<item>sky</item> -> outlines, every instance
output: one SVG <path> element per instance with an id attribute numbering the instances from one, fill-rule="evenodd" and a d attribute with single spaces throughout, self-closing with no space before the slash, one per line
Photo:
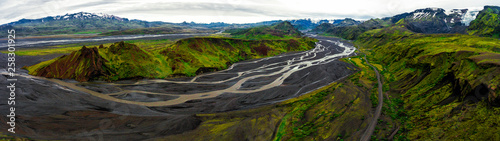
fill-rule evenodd
<path id="1" fill-rule="evenodd" d="M 484 5 L 493 5 L 500 6 L 500 0 L 78 0 L 80 1 L 71 0 L 4 0 L 0 6 L 0 24 L 3 24 L 19 20 L 23 18 L 30 19 L 43 18 L 41 17 L 62 15 L 69 13 L 85 12 L 110 14 L 129 19 L 136 19 L 150 21 L 156 21 L 173 22 L 177 23 L 185 21 L 190 22 L 192 21 L 200 23 L 220 22 L 233 23 L 249 23 L 273 20 L 301 19 L 305 18 L 318 19 L 334 19 L 353 18 L 359 20 L 367 20 L 371 18 L 378 18 L 387 17 L 406 12 L 410 12 L 416 9 L 431 7 L 443 8 L 444 10 L 468 8 L 481 10 Z"/>

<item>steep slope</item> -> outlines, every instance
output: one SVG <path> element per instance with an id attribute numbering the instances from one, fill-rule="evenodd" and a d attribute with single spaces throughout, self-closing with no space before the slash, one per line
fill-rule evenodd
<path id="1" fill-rule="evenodd" d="M 66 55 L 26 68 L 30 73 L 30 75 L 41 76 L 51 78 L 74 79 L 78 81 L 87 81 L 94 77 L 105 76 L 110 74 L 110 70 L 104 65 L 108 61 L 101 56 L 99 54 L 98 48 L 88 48 L 84 46 L 78 51 L 73 52 L 69 55 Z"/>
<path id="2" fill-rule="evenodd" d="M 497 39 L 455 34 L 422 34 L 414 33 L 400 26 L 367 31 L 358 38 L 357 42 L 372 55 L 368 56 L 387 67 L 381 72 L 386 75 L 385 81 L 390 87 L 389 94 L 394 97 L 402 98 L 406 117 L 402 119 L 403 125 L 400 131 L 411 140 L 496 140 L 500 139 L 496 125 L 500 125 L 500 76 L 494 74 L 500 73 L 499 59 L 500 55 L 500 43 Z"/>
<path id="3" fill-rule="evenodd" d="M 236 38 L 255 39 L 271 39 L 290 38 L 294 38 L 301 37 L 302 33 L 289 22 L 288 21 L 284 21 L 270 26 L 259 26 L 261 27 L 250 28 L 236 32 L 231 34 L 232 35 Z"/>
<path id="4" fill-rule="evenodd" d="M 470 25 L 468 29 L 468 33 L 472 35 L 476 35 L 490 37 L 500 38 L 500 7 L 496 6 L 485 6 L 483 10 L 479 12 L 478 16 L 475 20 L 471 21 Z"/>
<path id="5" fill-rule="evenodd" d="M 133 44 L 125 43 L 122 41 L 113 44 L 108 47 L 99 47 L 100 55 L 107 60 L 106 66 L 110 69 L 112 73 L 102 78 L 106 80 L 114 80 L 139 77 L 152 78 L 157 76 L 162 72 L 156 71 L 163 68 L 157 64 L 160 64 L 160 60 L 154 57 L 151 53 L 144 50 L 140 48 Z"/>
<path id="6" fill-rule="evenodd" d="M 405 14 L 404 18 L 402 20 L 404 21 L 397 21 L 402 24 L 403 24 L 409 29 L 414 32 L 421 33 L 446 33 L 450 32 L 451 28 L 447 25 L 446 20 L 445 20 L 447 16 L 444 12 L 445 12 L 445 10 L 438 8 L 428 8 L 424 9 L 418 9 L 412 12 Z"/>
<path id="7" fill-rule="evenodd" d="M 159 52 L 168 59 L 166 61 L 172 69 L 173 74 L 179 74 L 193 76 L 197 73 L 210 70 L 212 71 L 225 69 L 232 63 L 244 60 L 272 56 L 285 52 L 292 51 L 301 51 L 311 49 L 314 47 L 315 39 L 307 38 L 303 38 L 280 40 L 247 40 L 227 38 L 187 38 L 189 39 L 184 39 L 177 42 L 171 46 Z"/>
<path id="8" fill-rule="evenodd" d="M 148 77 L 155 76 L 155 71 L 151 71 L 157 61 L 153 60 L 151 55 L 134 45 L 121 42 L 117 42 L 109 47 L 102 47 L 104 46 L 89 48 L 83 46 L 80 50 L 72 52 L 70 55 L 66 55 L 28 67 L 24 67 L 29 71 L 30 75 L 40 76 L 52 78 L 73 79 L 80 81 L 87 81 L 101 78 L 107 80 L 116 80 L 125 78 L 142 77 Z"/>
<path id="9" fill-rule="evenodd" d="M 79 50 L 74 52 L 69 55 L 60 57 L 31 66 L 25 67 L 31 75 L 54 78 L 73 79 L 80 81 L 101 80 L 112 81 L 121 79 L 138 78 L 162 78 L 176 76 L 193 76 L 199 73 L 224 69 L 230 64 L 242 60 L 271 56 L 290 51 L 300 51 L 312 49 L 316 40 L 309 38 L 300 38 L 281 40 L 249 40 L 226 38 L 187 38 L 179 41 L 158 51 L 149 52 L 142 49 L 133 44 L 118 42 L 113 44 L 108 47 L 103 46 L 91 48 L 83 47 Z"/>
<path id="10" fill-rule="evenodd" d="M 467 25 L 469 20 L 475 16 L 474 11 L 470 11 L 467 9 L 454 9 L 447 12 L 440 8 L 427 8 L 423 9 L 418 9 L 412 12 L 399 14 L 394 16 L 380 19 L 371 19 L 367 21 L 361 23 L 355 26 L 336 26 L 333 24 L 328 24 L 326 23 L 319 26 L 312 30 L 314 32 L 324 32 L 325 34 L 332 35 L 340 37 L 347 39 L 352 40 L 356 39 L 359 35 L 368 30 L 381 28 L 386 27 L 397 24 L 400 25 L 404 25 L 405 27 L 413 32 L 420 33 L 466 33 Z"/>
<path id="11" fill-rule="evenodd" d="M 323 23 L 317 26 L 313 29 L 312 28 L 311 32 L 324 32 L 331 28 L 335 27 L 334 24 L 330 23 Z"/>

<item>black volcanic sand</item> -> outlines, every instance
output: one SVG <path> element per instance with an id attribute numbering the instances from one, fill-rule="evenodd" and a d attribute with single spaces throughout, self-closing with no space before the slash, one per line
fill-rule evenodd
<path id="1" fill-rule="evenodd" d="M 198 113 L 208 113 L 241 110 L 271 104 L 295 97 L 329 84 L 353 73 L 354 66 L 340 61 L 333 61 L 310 67 L 291 74 L 280 86 L 258 92 L 243 94 L 225 93 L 214 98 L 189 101 L 185 103 L 171 106 L 155 107 L 149 107 L 115 102 L 102 99 L 89 94 L 68 89 L 49 81 L 17 77 L 16 90 L 16 134 L 6 134 L 37 139 L 88 140 L 140 140 L 176 134 L 195 129 L 201 121 L 194 115 Z M 151 92 L 185 94 L 224 89 L 231 86 L 239 79 L 235 79 L 221 84 L 188 84 L 166 83 L 154 83 L 131 85 L 109 85 L 98 82 L 81 83 L 80 86 L 102 93 L 113 93 L 125 90 L 141 90 Z M 275 57 L 244 61 L 248 64 L 236 65 L 233 69 L 224 71 L 222 73 L 204 74 L 196 79 L 196 82 L 208 82 L 224 80 L 237 75 L 236 72 L 257 68 L 269 64 L 297 57 L 298 53 L 288 53 Z M 117 98 L 134 101 L 161 101 L 175 99 L 176 96 L 156 95 L 133 92 L 114 96 Z M 278 75 L 249 80 L 242 85 L 242 89 L 256 89 L 276 79 Z M 329 55 L 343 51 L 343 49 L 323 40 L 337 40 L 339 39 L 317 37 L 323 42 L 319 43 L 328 48 Z M 25 56 L 18 56 L 18 62 L 30 65 L 54 56 L 46 56 L 29 58 L 22 58 Z M 9 107 L 6 101 L 9 96 L 3 93 L 0 97 L 4 102 L 0 102 L 0 114 L 5 115 L 9 114 Z M 0 91 L 7 92 L 6 88 L 8 84 L 6 76 L 0 75 Z M 279 68 L 242 75 L 251 76 L 280 70 Z M 117 84 L 134 84 L 135 80 L 129 80 L 114 83 Z M 190 80 L 193 78 L 179 78 L 171 80 L 180 81 Z M 7 123 L 6 116 L 1 116 L 0 122 Z M 0 124 L 4 133 L 8 127 L 6 124 Z M 26 75 L 26 69 L 17 73 Z M 324 56 L 328 52 L 321 52 L 318 56 Z M 269 66 L 265 68 L 286 64 L 285 63 Z M 64 80 L 71 82 L 77 83 L 73 80 Z M 259 61 L 257 64 L 249 62 Z M 0 63 L 7 63 L 2 60 Z"/>

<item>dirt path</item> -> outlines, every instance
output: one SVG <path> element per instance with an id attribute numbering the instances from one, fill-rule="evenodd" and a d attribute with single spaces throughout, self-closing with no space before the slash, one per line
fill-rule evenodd
<path id="1" fill-rule="evenodd" d="M 380 75 L 378 71 L 375 67 L 370 64 L 366 58 L 366 54 L 364 57 L 364 58 L 368 65 L 372 67 L 374 70 L 377 76 L 378 84 L 378 93 L 379 91 L 378 100 L 378 104 L 376 108 L 375 114 L 373 119 L 368 126 L 367 130 L 365 132 L 361 138 L 360 140 L 363 141 L 368 141 L 370 140 L 373 133 L 378 120 L 381 114 L 381 112 L 383 104 L 383 100 L 382 85 L 383 87 L 381 80 Z"/>

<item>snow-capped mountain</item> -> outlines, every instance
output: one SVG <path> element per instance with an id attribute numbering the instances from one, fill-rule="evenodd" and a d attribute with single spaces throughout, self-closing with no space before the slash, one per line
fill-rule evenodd
<path id="1" fill-rule="evenodd" d="M 86 19 L 107 19 L 121 21 L 130 21 L 126 18 L 122 18 L 117 16 L 107 14 L 99 13 L 92 13 L 84 12 L 81 12 L 77 13 L 69 14 L 54 16 L 50 16 L 38 19 L 22 19 L 18 21 L 9 23 L 6 25 L 13 25 L 29 23 L 34 23 L 45 22 L 62 20 L 66 20 L 81 19 L 81 20 Z"/>
<path id="2" fill-rule="evenodd" d="M 418 9 L 413 12 L 412 11 L 408 17 L 407 15 L 407 18 L 416 19 L 420 19 L 433 18 L 437 16 L 443 16 L 445 10 L 440 8 L 428 8 L 424 9 Z"/>
<path id="3" fill-rule="evenodd" d="M 447 23 L 454 23 L 459 22 L 467 26 L 469 25 L 471 21 L 475 19 L 480 10 L 478 9 L 451 9 L 453 10 L 446 11 L 446 13 L 448 16 L 448 18 L 446 20 Z"/>
<path id="4" fill-rule="evenodd" d="M 420 20 L 425 19 L 438 18 L 443 19 L 445 23 L 449 24 L 453 24 L 460 23 L 458 24 L 468 25 L 471 21 L 475 19 L 479 10 L 459 9 L 452 9 L 447 11 L 441 8 L 427 8 L 423 9 L 418 9 L 412 12 L 400 14 L 395 16 L 393 22 L 396 22 L 404 18 L 407 20 Z"/>
<path id="5" fill-rule="evenodd" d="M 478 12 L 474 10 L 469 11 L 469 9 L 452 9 L 447 11 L 441 8 L 427 8 L 423 9 L 418 9 L 412 12 L 400 14 L 395 16 L 391 18 L 394 23 L 404 18 L 405 24 L 407 24 L 409 29 L 415 32 L 424 33 L 466 33 L 466 26 L 469 26 L 470 21 L 474 20 Z"/>
<path id="6" fill-rule="evenodd" d="M 2 25 L 0 25 L 0 30 L 15 29 L 19 36 L 53 35 L 58 34 L 90 33 L 100 33 L 112 31 L 116 31 L 140 28 L 144 28 L 161 26 L 170 23 L 160 22 L 150 22 L 138 20 L 131 20 L 108 14 L 97 13 L 81 12 L 76 13 L 68 14 L 56 16 L 50 16 L 42 18 L 36 19 L 21 19 L 21 20 Z M 0 33 L 1 36 L 7 33 Z"/>

